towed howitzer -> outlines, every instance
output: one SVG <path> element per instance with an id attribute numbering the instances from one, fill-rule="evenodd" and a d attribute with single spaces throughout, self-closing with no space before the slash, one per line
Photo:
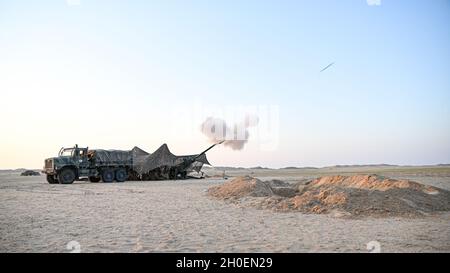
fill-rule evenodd
<path id="1" fill-rule="evenodd" d="M 175 179 L 180 175 L 182 179 L 186 178 L 187 174 L 187 171 L 194 162 L 202 156 L 206 154 L 206 152 L 207 152 L 216 146 L 221 144 L 226 141 L 224 140 L 221 141 L 212 145 L 208 148 L 199 154 L 188 158 L 186 159 L 181 163 L 175 167 Z"/>

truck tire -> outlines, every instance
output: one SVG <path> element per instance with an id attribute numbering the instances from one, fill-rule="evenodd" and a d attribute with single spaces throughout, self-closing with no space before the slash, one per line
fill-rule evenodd
<path id="1" fill-rule="evenodd" d="M 128 174 L 126 169 L 124 168 L 118 168 L 115 173 L 116 181 L 119 182 L 123 182 L 127 180 L 128 178 Z"/>
<path id="2" fill-rule="evenodd" d="M 100 177 L 92 176 L 91 176 L 88 178 L 91 183 L 98 183 L 101 179 Z"/>
<path id="3" fill-rule="evenodd" d="M 74 170 L 70 168 L 64 168 L 58 175 L 58 179 L 60 184 L 72 184 L 76 178 L 76 175 Z"/>
<path id="4" fill-rule="evenodd" d="M 184 179 L 182 180 L 187 179 L 187 171 L 183 171 L 179 173 L 180 177 L 180 179 Z"/>
<path id="5" fill-rule="evenodd" d="M 108 183 L 110 183 L 114 181 L 115 175 L 114 170 L 112 169 L 104 169 L 102 173 L 102 178 L 103 182 Z"/>
<path id="6" fill-rule="evenodd" d="M 48 183 L 51 184 L 58 184 L 59 182 L 55 177 L 54 175 L 47 175 L 47 177 L 46 178 Z"/>

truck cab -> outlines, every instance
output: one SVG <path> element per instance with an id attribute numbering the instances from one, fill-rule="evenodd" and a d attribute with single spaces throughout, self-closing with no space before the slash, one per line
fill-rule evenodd
<path id="1" fill-rule="evenodd" d="M 69 148 L 61 148 L 59 152 L 57 157 L 49 158 L 45 159 L 45 162 L 43 171 L 47 176 L 47 181 L 51 184 L 61 183 L 62 184 L 70 184 L 80 177 L 86 175 L 87 177 L 90 173 L 89 168 L 90 164 L 88 156 L 88 148 L 78 147 L 78 144 L 73 147 Z"/>

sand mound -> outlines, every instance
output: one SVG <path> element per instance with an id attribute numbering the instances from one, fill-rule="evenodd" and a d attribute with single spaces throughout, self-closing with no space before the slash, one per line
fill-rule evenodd
<path id="1" fill-rule="evenodd" d="M 281 211 L 299 211 L 307 213 L 332 213 L 343 216 L 399 216 L 410 217 L 427 215 L 437 211 L 450 211 L 450 192 L 408 180 L 397 180 L 375 175 L 359 175 L 355 176 L 329 176 L 294 184 L 290 184 L 279 180 L 265 182 L 251 177 L 240 177 L 222 185 L 210 188 L 209 194 L 220 199 L 238 201 L 244 197 L 264 197 L 252 204 L 260 208 L 266 208 Z"/>
<path id="2" fill-rule="evenodd" d="M 376 190 L 385 191 L 393 189 L 413 189 L 419 191 L 423 191 L 427 193 L 436 191 L 432 188 L 434 187 L 424 185 L 419 183 L 407 180 L 398 180 L 382 177 L 384 176 L 372 175 L 365 175 L 345 176 L 328 176 L 319 178 L 312 181 L 311 186 L 313 187 L 326 186 L 343 187 Z"/>
<path id="3" fill-rule="evenodd" d="M 224 200 L 231 199 L 238 199 L 246 196 L 259 197 L 272 196 L 273 192 L 270 186 L 266 183 L 258 179 L 247 176 L 245 177 L 238 177 L 227 183 L 221 186 L 214 187 L 209 189 L 208 191 L 210 195 Z"/>

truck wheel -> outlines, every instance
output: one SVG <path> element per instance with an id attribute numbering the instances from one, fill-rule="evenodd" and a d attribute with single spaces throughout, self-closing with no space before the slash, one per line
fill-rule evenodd
<path id="1" fill-rule="evenodd" d="M 74 170 L 70 169 L 71 168 L 65 168 L 67 169 L 63 169 L 58 175 L 58 179 L 61 185 L 62 184 L 72 184 L 74 181 L 76 177 L 75 178 L 75 174 Z"/>
<path id="2" fill-rule="evenodd" d="M 90 175 L 89 180 L 91 183 L 96 183 L 100 181 L 102 179 L 100 177 L 92 176 L 91 177 Z"/>
<path id="3" fill-rule="evenodd" d="M 127 180 L 128 176 L 126 169 L 122 168 L 118 168 L 120 169 L 117 169 L 115 174 L 116 178 L 116 181 L 119 182 L 123 182 Z"/>
<path id="4" fill-rule="evenodd" d="M 103 169 L 102 178 L 103 182 L 108 183 L 113 182 L 115 177 L 114 172 L 114 170 L 112 169 L 105 169 L 104 171 Z"/>
<path id="5" fill-rule="evenodd" d="M 47 182 L 50 184 L 58 184 L 59 182 L 55 177 L 54 175 L 47 175 Z"/>

